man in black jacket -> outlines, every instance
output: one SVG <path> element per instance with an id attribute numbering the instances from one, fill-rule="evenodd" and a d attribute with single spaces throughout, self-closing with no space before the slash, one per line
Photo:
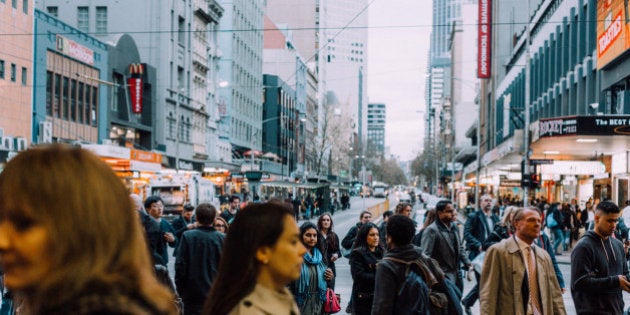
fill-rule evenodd
<path id="1" fill-rule="evenodd" d="M 194 213 L 194 208 L 191 204 L 187 204 L 183 206 L 183 210 L 179 217 L 173 220 L 171 224 L 175 231 L 175 236 L 179 239 L 185 231 L 190 230 L 196 227 Z"/>
<path id="2" fill-rule="evenodd" d="M 469 252 L 469 259 L 472 260 L 483 251 L 482 245 L 486 238 L 492 233 L 494 226 L 499 220 L 499 218 L 491 213 L 492 205 L 492 197 L 486 194 L 480 197 L 480 209 L 468 216 L 464 230 L 464 238 L 466 242 L 466 246 Z M 475 271 L 475 276 L 477 281 L 476 285 L 471 289 L 466 297 L 461 301 L 464 307 L 467 315 L 472 315 L 471 309 L 470 309 L 479 298 L 479 282 L 480 274 Z"/>
<path id="3" fill-rule="evenodd" d="M 193 314 L 199 314 L 202 308 L 206 297 L 210 290 L 212 283 L 217 271 L 224 240 L 224 235 L 212 227 L 217 212 L 214 206 L 207 204 L 200 204 L 196 209 L 196 215 L 198 227 L 192 230 L 184 232 L 179 245 L 176 251 L 175 274 L 175 281 L 178 293 L 184 303 L 184 313 L 188 315 Z"/>
<path id="4" fill-rule="evenodd" d="M 413 238 L 415 233 L 415 226 L 413 220 L 406 216 L 402 215 L 393 215 L 388 219 L 386 240 L 389 250 L 385 256 L 377 266 L 375 281 L 375 288 L 371 314 L 393 314 L 394 310 L 398 309 L 400 305 L 397 306 L 398 289 L 405 280 L 406 265 L 400 264 L 386 258 L 392 258 L 404 261 L 412 261 L 418 259 L 423 255 L 421 249 L 411 244 Z M 410 310 L 404 309 L 410 313 L 418 310 Z"/>
<path id="5" fill-rule="evenodd" d="M 594 221 L 594 230 L 585 232 L 584 236 L 577 243 L 571 254 L 571 291 L 577 314 L 610 314 L 619 315 L 623 313 L 624 304 L 622 295 L 622 291 L 630 292 L 629 272 L 625 255 L 627 248 L 618 240 L 611 237 L 615 230 L 621 212 L 617 205 L 609 201 L 603 201 L 597 205 Z"/>

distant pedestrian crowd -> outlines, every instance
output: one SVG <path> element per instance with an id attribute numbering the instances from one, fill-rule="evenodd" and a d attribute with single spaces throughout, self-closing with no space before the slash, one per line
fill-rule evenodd
<path id="1" fill-rule="evenodd" d="M 581 210 L 574 200 L 564 205 L 536 199 L 530 207 L 507 206 L 493 207 L 493 198 L 487 194 L 480 198 L 480 208 L 467 216 L 461 236 L 457 210 L 449 199 L 440 201 L 426 215 L 419 233 L 414 220 L 413 204 L 401 203 L 383 214 L 380 226 L 374 225 L 372 212 L 362 210 L 356 223 L 342 239 L 335 232 L 332 212 L 317 213 L 317 222 L 306 221 L 298 227 L 293 200 L 273 200 L 243 204 L 238 196 L 229 196 L 224 209 L 216 209 L 212 204 L 186 205 L 179 216 L 169 223 L 163 216 L 164 202 L 156 195 L 143 200 L 137 195 L 128 196 L 127 189 L 107 164 L 91 153 L 76 147 L 53 145 L 29 149 L 12 159 L 0 174 L 0 265 L 2 273 L 2 314 L 328 314 L 344 311 L 355 314 L 470 314 L 472 306 L 479 300 L 481 314 L 567 314 L 562 296 L 569 285 L 577 314 L 624 314 L 623 291 L 630 292 L 628 264 L 628 229 L 625 223 L 630 221 L 630 201 L 622 210 L 614 202 L 594 200 Z M 341 257 L 348 257 L 353 283 L 349 301 L 340 301 L 335 287 Z M 555 256 L 570 250 L 571 254 L 571 279 L 566 285 Z M 477 282 L 466 296 L 462 295 L 465 279 Z M 175 274 L 170 276 L 166 265 L 173 258 Z M 551 231 L 552 239 L 544 231 L 545 227 Z"/>

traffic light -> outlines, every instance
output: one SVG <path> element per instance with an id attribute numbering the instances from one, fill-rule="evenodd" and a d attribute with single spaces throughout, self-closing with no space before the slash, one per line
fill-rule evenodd
<path id="1" fill-rule="evenodd" d="M 540 184 L 540 175 L 538 174 L 530 174 L 530 188 L 536 189 L 539 188 Z"/>

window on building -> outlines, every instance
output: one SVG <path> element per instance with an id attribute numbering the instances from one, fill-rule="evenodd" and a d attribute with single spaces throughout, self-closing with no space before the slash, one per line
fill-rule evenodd
<path id="1" fill-rule="evenodd" d="M 177 69 L 177 87 L 180 92 L 185 87 L 184 76 L 184 70 L 183 68 L 178 66 Z"/>
<path id="2" fill-rule="evenodd" d="M 0 79 L 4 79 L 5 77 L 5 62 L 4 60 L 0 60 Z"/>
<path id="3" fill-rule="evenodd" d="M 175 131 L 176 121 L 174 117 L 172 111 L 169 115 L 167 119 L 168 121 L 168 138 L 173 139 L 175 138 Z"/>
<path id="4" fill-rule="evenodd" d="M 87 118 L 91 120 L 91 125 L 95 127 L 97 126 L 97 116 L 98 100 L 98 87 L 93 87 L 92 90 L 91 106 L 90 117 Z"/>
<path id="5" fill-rule="evenodd" d="M 65 77 L 63 77 L 62 101 L 61 106 L 61 116 L 62 118 L 67 120 L 68 118 L 68 113 L 69 93 L 69 88 L 70 90 L 69 83 L 69 78 Z"/>
<path id="6" fill-rule="evenodd" d="M 52 16 L 54 17 L 58 17 L 58 7 L 56 6 L 48 6 L 47 9 L 47 13 Z"/>
<path id="7" fill-rule="evenodd" d="M 15 9 L 17 9 L 17 0 L 12 0 L 12 7 Z"/>
<path id="8" fill-rule="evenodd" d="M 51 71 L 47 71 L 46 74 L 46 115 L 48 116 L 52 116 L 52 107 L 53 87 L 53 75 Z"/>
<path id="9" fill-rule="evenodd" d="M 76 95 L 77 89 L 77 81 L 73 79 L 72 79 L 70 83 L 71 83 L 70 90 L 70 121 L 75 122 L 77 121 L 77 93 Z"/>
<path id="10" fill-rule="evenodd" d="M 22 85 L 26 85 L 27 83 L 27 68 L 23 67 L 22 68 Z"/>
<path id="11" fill-rule="evenodd" d="M 79 81 L 78 86 L 78 94 L 77 99 L 78 109 L 78 113 L 77 111 L 78 118 L 77 122 L 78 122 L 82 124 L 84 121 L 84 83 Z"/>
<path id="12" fill-rule="evenodd" d="M 86 33 L 89 32 L 89 7 L 83 6 L 81 6 L 77 8 L 77 28 L 81 31 Z"/>
<path id="13" fill-rule="evenodd" d="M 99 33 L 107 33 L 108 16 L 107 7 L 100 6 L 96 6 L 96 32 Z"/>
<path id="14" fill-rule="evenodd" d="M 60 118 L 60 109 L 62 89 L 62 84 L 61 75 L 59 74 L 55 74 L 54 86 L 53 107 L 53 116 L 58 118 L 59 116 Z"/>
<path id="15" fill-rule="evenodd" d="M 16 82 L 16 78 L 17 74 L 16 75 L 17 69 L 17 65 L 12 63 L 11 66 L 11 76 L 10 78 L 12 82 Z"/>
<path id="16" fill-rule="evenodd" d="M 28 1 L 30 0 L 23 0 L 23 12 L 26 14 L 28 14 Z"/>
<path id="17" fill-rule="evenodd" d="M 178 23 L 178 43 L 183 46 L 185 46 L 185 20 L 183 17 L 179 16 Z"/>

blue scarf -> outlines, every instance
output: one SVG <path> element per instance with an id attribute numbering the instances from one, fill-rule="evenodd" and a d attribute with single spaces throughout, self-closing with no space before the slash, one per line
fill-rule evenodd
<path id="1" fill-rule="evenodd" d="M 298 279 L 296 301 L 299 307 L 302 307 L 310 297 L 309 287 L 310 285 L 310 280 L 309 265 L 317 265 L 318 291 L 320 301 L 324 302 L 327 286 L 324 276 L 324 273 L 327 267 L 323 259 L 322 253 L 316 248 L 314 248 L 312 256 L 308 251 L 304 256 L 304 262 L 301 267 L 300 279 Z"/>

